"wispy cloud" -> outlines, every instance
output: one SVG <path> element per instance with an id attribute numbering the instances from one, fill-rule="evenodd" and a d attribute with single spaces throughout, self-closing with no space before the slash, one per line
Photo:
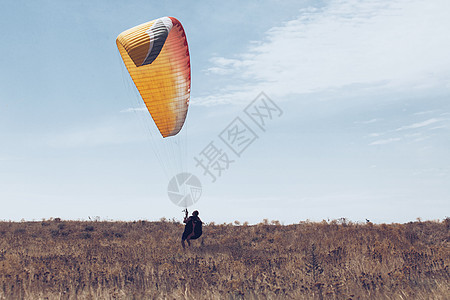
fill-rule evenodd
<path id="1" fill-rule="evenodd" d="M 367 136 L 371 137 L 378 137 L 383 135 L 385 133 L 372 133 Z"/>
<path id="2" fill-rule="evenodd" d="M 356 121 L 353 123 L 358 124 L 370 124 L 375 123 L 379 121 L 380 121 L 380 119 L 374 118 L 375 119 L 371 119 L 366 121 Z"/>
<path id="3" fill-rule="evenodd" d="M 138 108 L 130 108 L 124 109 L 120 111 L 122 113 L 137 112 L 147 111 L 147 108 L 145 107 L 140 107 Z"/>
<path id="4" fill-rule="evenodd" d="M 375 141 L 369 144 L 370 145 L 383 145 L 388 144 L 399 141 L 402 139 L 400 138 L 391 138 L 387 139 L 384 139 Z"/>
<path id="5" fill-rule="evenodd" d="M 439 119 L 433 118 L 424 121 L 401 127 L 396 129 L 396 131 L 401 131 L 411 129 L 415 129 L 428 126 L 432 124 L 434 124 L 443 120 L 444 119 Z"/>
<path id="6" fill-rule="evenodd" d="M 214 66 L 215 67 L 210 67 L 205 71 L 208 73 L 222 75 L 230 74 L 235 73 L 235 72 L 243 67 L 245 63 L 245 61 L 236 59 L 229 59 L 221 57 L 214 57 L 210 59 L 210 61 Z"/>
<path id="7" fill-rule="evenodd" d="M 445 130 L 450 128 L 450 119 L 438 117 L 438 116 L 421 121 L 412 123 L 398 127 L 394 129 L 390 129 L 383 132 L 375 132 L 365 136 L 375 141 L 370 142 L 369 145 L 383 145 L 388 144 L 402 140 L 405 142 L 421 142 L 430 139 L 436 135 L 436 130 Z M 404 118 L 408 119 L 412 116 L 396 116 L 401 119 Z M 383 135 L 384 139 L 378 139 Z M 412 115 L 417 117 L 417 113 Z"/>
<path id="8" fill-rule="evenodd" d="M 450 25 L 450 20 L 447 13 L 450 9 L 450 2 L 445 0 L 424 1 L 383 1 L 379 0 L 365 1 L 350 0 L 352 1 L 330 1 L 326 7 L 303 10 L 297 18 L 267 31 L 265 40 L 251 44 L 247 52 L 239 54 L 231 58 L 215 57 L 211 60 L 212 65 L 204 70 L 212 76 L 231 76 L 236 80 L 236 84 L 231 84 L 216 93 L 193 99 L 193 103 L 202 104 L 210 104 L 237 101 L 242 98 L 248 99 L 261 90 L 279 98 L 287 95 L 309 93 L 350 86 L 376 85 L 380 88 L 390 88 L 403 87 L 426 88 L 447 83 L 450 69 L 450 57 L 447 52 L 450 47 L 450 36 L 447 29 Z"/>
<path id="9" fill-rule="evenodd" d="M 436 110 L 426 110 L 428 111 L 423 111 L 412 114 L 417 116 L 418 115 L 432 114 L 437 112 L 436 111 Z"/>

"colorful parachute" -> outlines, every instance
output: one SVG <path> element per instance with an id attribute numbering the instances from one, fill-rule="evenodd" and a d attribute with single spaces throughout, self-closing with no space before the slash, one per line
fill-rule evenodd
<path id="1" fill-rule="evenodd" d="M 181 129 L 185 120 L 189 103 L 191 79 L 190 72 L 190 59 L 186 36 L 182 24 L 174 17 L 163 17 L 137 26 L 123 32 L 116 38 L 116 43 L 125 65 L 162 136 L 166 137 L 176 135 Z"/>

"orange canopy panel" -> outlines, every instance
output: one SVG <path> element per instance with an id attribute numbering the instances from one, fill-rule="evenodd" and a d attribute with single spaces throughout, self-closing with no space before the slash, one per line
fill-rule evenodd
<path id="1" fill-rule="evenodd" d="M 191 78 L 190 73 L 190 59 L 186 36 L 182 24 L 174 17 L 163 17 L 137 26 L 122 32 L 116 39 L 117 46 L 126 67 L 162 136 L 166 137 L 176 135 L 181 129 L 184 123 L 189 105 Z"/>

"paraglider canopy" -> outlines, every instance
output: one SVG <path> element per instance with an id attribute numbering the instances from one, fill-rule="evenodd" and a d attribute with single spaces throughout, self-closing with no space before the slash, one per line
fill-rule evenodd
<path id="1" fill-rule="evenodd" d="M 182 24 L 174 17 L 163 17 L 137 26 L 123 32 L 116 38 L 116 43 L 123 61 L 159 131 L 164 138 L 175 135 L 180 131 L 185 121 L 189 103 L 191 79 L 190 72 L 190 59 L 186 36 Z"/>

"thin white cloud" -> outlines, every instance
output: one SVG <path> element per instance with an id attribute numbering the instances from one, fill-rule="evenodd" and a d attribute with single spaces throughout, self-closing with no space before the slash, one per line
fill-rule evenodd
<path id="1" fill-rule="evenodd" d="M 413 132 L 415 133 L 406 134 L 405 137 L 409 138 L 413 138 L 422 136 L 422 133 L 420 132 Z"/>
<path id="2" fill-rule="evenodd" d="M 402 139 L 400 138 L 391 138 L 387 139 L 384 139 L 375 141 L 369 144 L 370 145 L 383 145 L 388 144 L 399 141 Z"/>
<path id="3" fill-rule="evenodd" d="M 435 130 L 442 129 L 446 129 L 450 128 L 449 126 L 443 125 L 441 126 L 437 126 L 429 128 L 429 130 Z"/>
<path id="4" fill-rule="evenodd" d="M 414 142 L 421 142 L 429 139 L 434 135 L 430 135 L 426 136 L 422 136 L 417 138 L 412 141 Z"/>
<path id="5" fill-rule="evenodd" d="M 216 67 L 211 67 L 206 70 L 207 73 L 209 73 L 221 75 L 231 74 L 236 72 L 236 71 L 244 66 L 245 62 L 241 60 L 235 59 L 229 59 L 221 57 L 214 57 L 210 59 L 210 61 Z"/>
<path id="6" fill-rule="evenodd" d="M 450 127 L 450 119 L 447 118 L 437 117 L 443 115 L 434 110 L 433 112 L 439 116 L 432 117 L 426 120 L 412 123 L 382 132 L 376 132 L 369 134 L 366 136 L 373 140 L 369 145 L 383 145 L 402 140 L 403 142 L 410 143 L 419 143 L 436 137 L 436 130 L 448 130 Z M 432 113 L 432 111 L 428 111 L 426 113 L 418 115 L 428 115 Z M 383 135 L 383 139 L 379 138 Z"/>
<path id="7" fill-rule="evenodd" d="M 449 119 L 435 117 L 437 118 L 432 118 L 419 122 L 417 122 L 399 127 L 395 129 L 388 130 L 384 132 L 376 132 L 366 135 L 372 139 L 378 139 L 368 145 L 380 145 L 389 144 L 401 140 L 405 142 L 421 142 L 427 140 L 431 138 L 436 135 L 431 131 L 439 129 L 447 129 L 450 127 L 446 123 Z M 381 135 L 385 137 L 383 139 L 379 139 Z"/>
<path id="8" fill-rule="evenodd" d="M 232 76 L 239 82 L 215 93 L 193 99 L 193 103 L 202 104 L 210 104 L 232 102 L 249 99 L 262 90 L 276 98 L 288 95 L 310 93 L 349 86 L 376 85 L 380 88 L 400 88 L 405 87 L 428 88 L 448 82 L 448 75 L 450 71 L 450 57 L 447 52 L 450 47 L 450 36 L 447 29 L 450 28 L 450 19 L 447 12 L 450 11 L 450 1 L 445 0 L 423 1 L 409 1 L 405 0 L 387 1 L 374 0 L 370 1 L 348 0 L 350 1 L 332 1 L 323 8 L 303 10 L 297 18 L 267 31 L 265 40 L 252 44 L 247 52 L 228 58 L 216 57 L 212 59 L 212 66 L 204 70 L 212 76 Z"/>
<path id="9" fill-rule="evenodd" d="M 385 133 L 373 133 L 369 134 L 369 137 L 378 137 L 384 134 Z"/>
<path id="10" fill-rule="evenodd" d="M 414 115 L 422 115 L 436 113 L 436 110 L 429 110 L 427 111 L 423 111 L 412 114 Z"/>
<path id="11" fill-rule="evenodd" d="M 120 112 L 123 113 L 136 112 L 147 111 L 147 108 L 145 107 L 140 107 L 138 108 L 129 108 L 121 110 Z"/>
<path id="12" fill-rule="evenodd" d="M 396 129 L 396 131 L 401 131 L 411 129 L 415 129 L 428 126 L 436 123 L 442 121 L 442 119 L 439 119 L 434 118 L 424 121 L 401 127 Z"/>
<path id="13" fill-rule="evenodd" d="M 375 123 L 379 121 L 380 121 L 380 119 L 374 118 L 375 119 L 371 119 L 366 121 L 359 121 L 353 122 L 356 124 L 370 124 Z"/>

